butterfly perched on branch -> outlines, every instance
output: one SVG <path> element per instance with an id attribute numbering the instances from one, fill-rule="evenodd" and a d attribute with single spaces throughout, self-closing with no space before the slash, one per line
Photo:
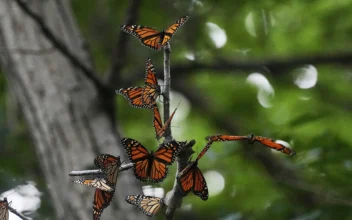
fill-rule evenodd
<path id="1" fill-rule="evenodd" d="M 209 141 L 205 147 L 200 153 L 194 162 L 189 161 L 188 165 L 178 174 L 177 179 L 178 185 L 183 194 L 188 194 L 192 190 L 194 194 L 198 196 L 203 200 L 207 200 L 208 198 L 208 189 L 205 178 L 204 177 L 201 171 L 198 167 L 198 163 L 199 159 L 201 159 L 210 147 L 212 145 L 212 141 Z"/>
<path id="2" fill-rule="evenodd" d="M 141 211 L 146 215 L 150 217 L 154 216 L 159 210 L 163 205 L 164 203 L 162 198 L 150 196 L 138 195 L 130 195 L 125 197 L 125 200 L 129 203 L 138 207 L 140 211 Z"/>
<path id="3" fill-rule="evenodd" d="M 174 111 L 170 116 L 168 120 L 163 125 L 159 110 L 158 109 L 157 105 L 155 105 L 153 111 L 153 125 L 155 129 L 156 135 L 156 139 L 158 140 L 164 135 L 166 130 L 169 126 L 175 113 L 177 109 L 177 106 Z"/>
<path id="4" fill-rule="evenodd" d="M 174 161 L 179 152 L 183 149 L 183 142 L 172 141 L 168 143 L 159 145 L 159 147 L 154 153 L 153 151 L 149 152 L 141 143 L 133 139 L 129 138 L 123 138 L 121 141 L 131 162 L 134 163 L 133 168 L 133 172 L 137 179 L 144 182 L 148 180 L 155 183 L 163 181 L 166 177 L 168 173 L 167 165 L 171 165 Z"/>
<path id="5" fill-rule="evenodd" d="M 154 50 L 158 51 L 169 42 L 175 33 L 189 18 L 189 16 L 185 16 L 176 21 L 176 22 L 166 29 L 162 31 L 159 31 L 152 28 L 146 26 L 136 25 L 123 25 L 121 26 L 121 30 L 134 36 L 138 38 L 142 44 Z"/>
<path id="6" fill-rule="evenodd" d="M 145 86 L 143 87 L 131 87 L 124 89 L 125 88 L 121 89 L 115 91 L 116 93 L 121 95 L 126 98 L 129 102 L 131 106 L 139 108 L 144 108 L 149 109 L 153 108 L 156 103 L 156 100 L 160 94 L 161 90 L 157 80 L 154 67 L 150 58 L 147 59 L 146 65 Z"/>
<path id="7" fill-rule="evenodd" d="M 109 206 L 111 202 L 115 192 L 115 188 L 117 180 L 119 167 L 121 166 L 120 156 L 116 157 L 109 154 L 103 154 L 94 159 L 94 163 L 102 170 L 105 175 L 105 178 L 96 178 L 92 180 L 86 179 L 82 179 L 74 181 L 75 183 L 82 184 L 88 186 L 94 187 L 96 188 L 93 201 L 93 220 L 99 220 L 102 213 L 105 208 Z"/>
<path id="8" fill-rule="evenodd" d="M 296 153 L 295 151 L 283 145 L 278 143 L 274 140 L 270 138 L 259 136 L 255 136 L 252 132 L 250 135 L 246 136 L 225 135 L 220 134 L 209 136 L 206 137 L 206 140 L 211 141 L 230 141 L 243 140 L 247 140 L 249 144 L 253 144 L 252 145 L 256 142 L 258 142 L 272 149 L 274 149 L 288 155 L 295 155 Z"/>

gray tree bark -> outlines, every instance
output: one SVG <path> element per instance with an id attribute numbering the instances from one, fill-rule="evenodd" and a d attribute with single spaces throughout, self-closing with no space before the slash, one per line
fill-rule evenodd
<path id="1" fill-rule="evenodd" d="M 74 184 L 68 174 L 72 170 L 79 170 L 94 167 L 93 159 L 101 153 L 108 153 L 122 156 L 122 160 L 128 161 L 119 143 L 120 138 L 116 133 L 113 118 L 108 113 L 101 101 L 101 97 L 93 83 L 88 79 L 59 52 L 49 42 L 43 35 L 39 27 L 18 6 L 13 0 L 0 0 L 0 61 L 12 92 L 16 95 L 24 114 L 31 135 L 35 144 L 36 151 L 50 192 L 57 219 L 92 219 L 92 206 L 94 189 Z M 35 1 L 26 1 L 34 11 L 42 17 L 45 22 L 69 49 L 87 66 L 92 66 L 89 54 L 84 48 L 84 42 L 75 22 L 68 0 L 44 1 L 39 0 Z M 124 201 L 124 195 L 141 193 L 141 185 L 135 179 L 131 172 L 127 171 L 120 174 L 116 188 L 114 203 L 103 211 L 102 219 L 144 219 L 145 217 Z"/>

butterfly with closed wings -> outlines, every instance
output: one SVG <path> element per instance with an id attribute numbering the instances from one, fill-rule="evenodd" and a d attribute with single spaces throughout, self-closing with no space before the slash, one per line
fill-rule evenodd
<path id="1" fill-rule="evenodd" d="M 166 121 L 164 125 L 163 125 L 159 110 L 158 109 L 157 105 L 155 105 L 153 111 L 153 125 L 155 129 L 156 135 L 156 139 L 158 140 L 164 135 L 166 130 L 169 126 L 174 115 L 177 109 L 177 106 L 176 108 L 173 113 L 172 113 L 167 121 Z"/>
<path id="2" fill-rule="evenodd" d="M 159 210 L 163 205 L 164 203 L 162 198 L 150 196 L 138 195 L 130 195 L 125 197 L 125 200 L 129 203 L 138 207 L 140 211 L 141 211 L 146 215 L 150 217 L 154 216 Z"/>
<path id="3" fill-rule="evenodd" d="M 255 136 L 252 132 L 249 136 L 248 134 L 248 143 L 253 145 L 256 142 L 258 142 L 272 149 L 274 149 L 283 153 L 287 155 L 292 156 L 296 154 L 297 153 L 293 150 L 283 145 L 278 143 L 273 139 L 265 137 L 259 136 Z"/>
<path id="4" fill-rule="evenodd" d="M 175 33 L 189 18 L 189 16 L 185 16 L 176 21 L 176 22 L 166 29 L 162 31 L 159 31 L 152 28 L 146 26 L 136 25 L 123 25 L 121 26 L 121 30 L 138 38 L 143 45 L 148 47 L 154 50 L 158 51 L 168 43 L 171 39 Z"/>

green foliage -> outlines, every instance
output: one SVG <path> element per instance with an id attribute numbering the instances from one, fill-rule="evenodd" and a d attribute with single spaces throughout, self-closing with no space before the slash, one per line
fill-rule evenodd
<path id="1" fill-rule="evenodd" d="M 246 135 L 252 131 L 256 134 L 284 140 L 290 143 L 297 152 L 296 157 L 289 157 L 279 154 L 274 154 L 277 159 L 288 163 L 309 185 L 337 198 L 348 199 L 352 196 L 351 184 L 352 160 L 352 140 L 349 136 L 352 129 L 352 119 L 351 72 L 349 66 L 323 65 L 317 66 L 318 78 L 316 85 L 308 89 L 301 89 L 294 84 L 297 69 L 284 72 L 261 72 L 269 81 L 275 92 L 271 100 L 272 107 L 266 108 L 259 104 L 257 97 L 257 89 L 245 81 L 250 73 L 237 70 L 222 72 L 206 70 L 180 75 L 172 72 L 172 79 L 183 80 L 184 85 L 194 88 L 209 104 L 217 116 L 208 115 L 198 104 L 190 103 L 191 112 L 184 120 L 173 120 L 175 137 L 180 140 L 196 139 L 197 143 L 194 150 L 198 152 L 205 146 L 204 136 L 212 134 L 229 132 L 217 122 L 224 117 L 239 128 L 237 135 Z M 275 0 L 259 1 L 254 0 L 240 1 L 152 1 L 143 1 L 137 23 L 161 29 L 165 28 L 181 16 L 188 14 L 192 17 L 175 35 L 171 42 L 172 49 L 171 66 L 189 62 L 185 57 L 185 53 L 193 53 L 197 62 L 206 63 L 216 63 L 219 59 L 238 60 L 266 59 L 272 57 L 286 57 L 315 54 L 352 49 L 352 24 L 351 1 L 347 0 L 279 1 Z M 334 218 L 347 219 L 352 218 L 351 209 L 347 206 L 321 201 L 320 205 L 308 206 L 293 200 L 295 189 L 278 185 L 258 162 L 243 156 L 242 151 L 252 147 L 243 143 L 216 143 L 198 164 L 202 171 L 215 170 L 225 178 L 225 188 L 221 193 L 204 202 L 192 194 L 184 199 L 183 207 L 192 204 L 191 209 L 179 209 L 177 217 L 191 216 L 195 219 L 293 219 L 329 219 Z M 109 67 L 111 60 L 111 53 L 120 34 L 119 27 L 125 20 L 127 7 L 130 1 L 94 0 L 89 4 L 84 0 L 74 0 L 72 6 L 83 34 L 90 44 L 93 57 L 98 71 L 104 73 Z M 31 178 L 31 175 L 24 176 L 23 168 L 31 174 L 39 168 L 34 155 L 27 159 L 28 153 L 32 152 L 27 138 L 23 138 L 24 132 L 6 130 L 4 113 L 5 107 L 4 97 L 8 91 L 2 89 L 0 94 L 1 104 L 0 108 L 1 134 L 8 141 L 1 150 L 1 168 L 7 174 L 0 177 L 3 189 L 12 183 L 3 183 L 9 177 Z M 131 108 L 122 97 L 117 96 L 117 118 L 125 136 L 133 138 L 141 142 L 151 150 L 157 147 L 152 121 L 152 111 Z M 143 46 L 133 37 L 129 35 L 127 60 L 122 76 L 133 80 L 136 85 L 141 84 L 144 77 L 144 64 L 149 55 L 157 68 L 162 68 L 162 53 L 154 52 Z M 213 22 L 226 32 L 227 42 L 223 48 L 217 49 L 209 37 L 206 22 Z M 161 186 L 167 191 L 172 188 L 175 169 L 173 165 L 169 176 Z M 12 161 L 5 159 L 10 155 L 22 158 L 26 155 L 26 160 Z M 268 150 L 258 144 L 255 148 Z M 13 152 L 25 152 L 21 156 Z M 182 101 L 180 110 L 186 101 Z M 1 77 L 1 85 L 5 82 Z"/>

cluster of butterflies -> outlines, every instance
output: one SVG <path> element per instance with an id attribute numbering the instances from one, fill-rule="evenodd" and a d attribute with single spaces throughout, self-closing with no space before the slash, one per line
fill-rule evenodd
<path id="1" fill-rule="evenodd" d="M 185 143 L 174 140 L 168 143 L 164 143 L 160 144 L 156 151 L 149 152 L 140 142 L 131 138 L 123 138 L 121 142 L 127 154 L 129 159 L 133 164 L 133 171 L 136 178 L 143 182 L 148 182 L 158 183 L 163 181 L 166 177 L 168 173 L 168 166 L 172 164 L 179 153 L 183 150 Z M 205 154 L 214 142 L 225 141 L 247 140 L 250 145 L 258 142 L 266 146 L 289 155 L 294 155 L 295 151 L 281 144 L 270 138 L 252 135 L 245 136 L 223 135 L 220 134 L 206 137 L 207 144 L 194 161 L 189 161 L 188 164 L 176 177 L 179 189 L 185 196 L 191 191 L 203 200 L 208 200 L 208 189 L 206 181 L 201 171 L 198 167 L 198 162 Z M 94 187 L 96 188 L 93 204 L 93 220 L 99 219 L 103 211 L 110 203 L 114 194 L 119 169 L 121 165 L 120 157 L 116 157 L 108 154 L 102 154 L 93 161 L 104 173 L 104 177 L 98 177 L 92 180 L 82 179 L 74 181 L 76 183 Z M 145 214 L 148 216 L 154 216 L 164 204 L 163 198 L 140 195 L 129 195 L 124 198 L 127 202 L 136 206 Z"/>
<path id="2" fill-rule="evenodd" d="M 139 142 L 130 138 L 125 138 L 121 140 L 130 160 L 134 163 L 133 170 L 136 178 L 142 181 L 151 181 L 156 183 L 164 180 L 168 173 L 167 165 L 171 165 L 184 146 L 184 142 L 172 141 L 168 143 L 159 145 L 158 149 L 154 152 L 150 152 Z M 153 109 L 153 127 L 154 125 L 157 140 L 164 136 L 166 130 L 169 126 L 177 108 L 176 108 L 167 121 L 163 124 L 156 102 L 157 98 L 161 95 L 161 90 L 157 80 L 155 70 L 152 62 L 149 57 L 146 62 L 145 87 L 132 87 L 116 90 L 116 93 L 121 95 L 126 98 L 133 107 L 149 109 Z M 93 219 L 98 220 L 105 208 L 109 206 L 114 194 L 119 169 L 122 163 L 119 156 L 116 157 L 108 154 L 103 154 L 94 159 L 95 165 L 99 167 L 103 172 L 105 176 L 92 179 L 80 179 L 73 182 L 96 188 L 93 203 Z M 149 27 L 138 25 L 122 25 L 121 30 L 135 36 L 140 40 L 142 44 L 154 50 L 158 51 L 169 43 L 174 34 L 190 17 L 185 15 L 165 30 L 159 31 Z M 126 201 L 139 207 L 147 216 L 153 216 L 164 202 L 161 198 L 152 197 L 141 195 L 131 195 L 126 197 Z"/>
<path id="3" fill-rule="evenodd" d="M 123 138 L 121 142 L 127 154 L 129 159 L 133 164 L 133 171 L 136 178 L 143 182 L 149 181 L 155 183 L 162 182 L 166 177 L 168 173 L 168 166 L 172 164 L 178 155 L 184 148 L 186 142 L 173 141 L 160 144 L 156 150 L 150 152 L 139 142 L 131 138 Z M 194 161 L 190 160 L 185 168 L 176 177 L 179 189 L 185 196 L 191 191 L 203 200 L 208 200 L 208 189 L 206 181 L 201 171 L 198 167 L 198 162 L 208 150 L 213 142 L 226 141 L 247 140 L 249 144 L 259 142 L 271 148 L 282 152 L 288 155 L 295 155 L 294 151 L 280 144 L 269 138 L 257 136 L 251 134 L 247 136 L 215 135 L 206 137 L 207 144 Z M 130 105 L 138 108 L 153 109 L 153 127 L 154 125 L 157 140 L 164 136 L 166 130 L 169 126 L 177 108 L 163 124 L 160 115 L 156 102 L 157 98 L 161 95 L 161 90 L 157 80 L 155 70 L 152 61 L 148 58 L 146 64 L 145 85 L 142 87 L 132 87 L 116 90 L 116 93 L 121 95 L 128 100 Z M 105 208 L 109 206 L 114 194 L 119 170 L 122 164 L 119 156 L 116 157 L 108 154 L 103 154 L 94 159 L 95 165 L 99 167 L 103 172 L 103 176 L 92 179 L 80 179 L 73 182 L 96 188 L 93 203 L 93 219 L 98 220 Z M 168 28 L 160 32 L 152 28 L 138 25 L 122 25 L 121 30 L 137 37 L 143 45 L 158 51 L 167 45 L 179 27 L 181 27 L 189 18 L 189 16 L 184 16 L 178 20 Z M 154 216 L 165 203 L 162 198 L 140 195 L 129 195 L 124 198 L 127 202 L 138 207 L 142 212 L 148 216 Z"/>

